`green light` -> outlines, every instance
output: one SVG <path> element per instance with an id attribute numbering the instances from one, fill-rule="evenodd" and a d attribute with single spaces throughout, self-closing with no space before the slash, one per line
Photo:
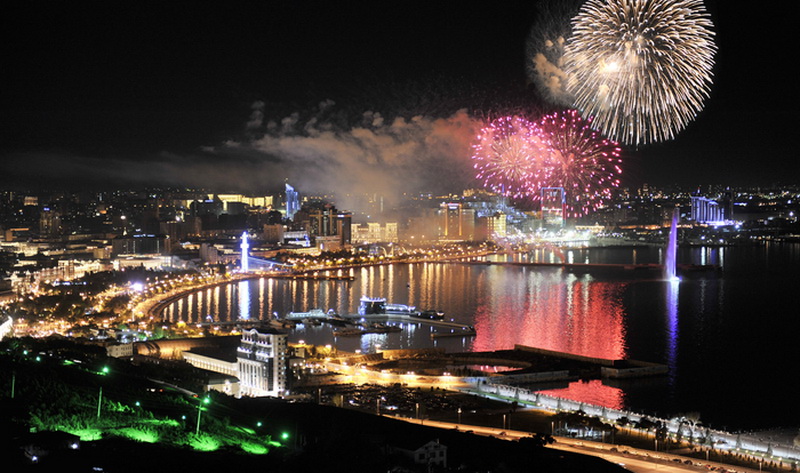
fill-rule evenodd
<path id="1" fill-rule="evenodd" d="M 196 450 L 205 451 L 213 451 L 219 449 L 222 445 L 220 441 L 216 438 L 212 436 L 203 434 L 204 435 L 197 435 L 193 436 L 189 442 L 189 445 Z"/>
<path id="2" fill-rule="evenodd" d="M 64 431 L 80 437 L 81 441 L 94 441 L 102 439 L 102 431 L 99 429 L 56 429 L 58 430 L 62 430 Z"/>
<path id="3" fill-rule="evenodd" d="M 281 435 L 281 439 L 284 440 L 288 440 L 289 438 L 289 433 L 287 432 L 283 432 Z"/>
<path id="4" fill-rule="evenodd" d="M 250 442 L 244 442 L 240 445 L 242 450 L 248 453 L 253 454 L 259 455 L 268 453 L 269 451 L 267 447 L 261 444 Z"/>
<path id="5" fill-rule="evenodd" d="M 146 443 L 154 443 L 158 442 L 160 438 L 159 434 L 155 430 L 138 427 L 128 427 L 130 428 L 125 428 L 114 431 L 118 434 L 133 440 Z"/>

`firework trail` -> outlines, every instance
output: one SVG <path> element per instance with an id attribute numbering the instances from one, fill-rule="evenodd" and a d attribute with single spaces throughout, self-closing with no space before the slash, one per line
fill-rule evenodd
<path id="1" fill-rule="evenodd" d="M 701 0 L 588 0 L 572 22 L 573 30 L 564 52 L 563 62 L 567 77 L 567 89 L 575 98 L 574 106 L 585 116 L 594 117 L 594 126 L 612 139 L 627 144 L 636 145 L 669 140 L 686 127 L 701 109 L 709 95 L 716 46 L 713 40 L 712 23 Z"/>
<path id="2" fill-rule="evenodd" d="M 611 197 L 612 189 L 618 187 L 621 170 L 620 148 L 617 143 L 603 137 L 595 130 L 591 128 L 591 120 L 584 120 L 575 109 L 551 114 L 541 118 L 540 131 L 551 146 L 547 168 L 545 184 L 549 187 L 564 187 L 566 199 L 564 211 L 567 217 L 579 217 L 594 211 Z"/>
<path id="3" fill-rule="evenodd" d="M 515 116 L 498 118 L 482 128 L 472 146 L 474 167 L 477 172 L 476 177 L 483 182 L 484 186 L 500 194 L 514 198 L 535 197 L 546 172 L 546 163 L 549 158 L 549 146 L 542 138 L 536 123 Z"/>

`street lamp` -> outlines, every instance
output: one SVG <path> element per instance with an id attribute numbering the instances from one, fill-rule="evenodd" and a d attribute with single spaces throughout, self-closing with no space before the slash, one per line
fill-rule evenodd
<path id="1" fill-rule="evenodd" d="M 457 411 L 458 417 L 458 424 L 461 424 L 461 419 L 462 409 L 460 406 Z"/>
<path id="2" fill-rule="evenodd" d="M 99 392 L 97 410 L 97 414 L 96 416 L 98 420 L 100 417 L 101 412 L 102 392 L 102 386 L 99 387 Z"/>
<path id="3" fill-rule="evenodd" d="M 196 435 L 200 434 L 199 433 L 202 408 L 203 404 L 209 404 L 210 402 L 210 398 L 206 397 L 204 397 L 200 403 L 198 405 L 198 414 L 197 418 Z"/>
<path id="4" fill-rule="evenodd" d="M 99 388 L 98 402 L 97 409 L 97 413 L 96 418 L 99 419 L 101 414 L 102 392 L 102 385 L 100 385 Z M 103 366 L 103 367 L 99 373 L 102 377 L 103 376 L 107 375 L 110 371 L 109 367 L 107 366 Z"/>

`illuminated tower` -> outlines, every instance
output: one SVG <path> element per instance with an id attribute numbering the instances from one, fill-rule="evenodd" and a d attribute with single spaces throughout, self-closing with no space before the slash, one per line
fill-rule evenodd
<path id="1" fill-rule="evenodd" d="M 300 208 L 299 195 L 297 191 L 290 185 L 287 182 L 285 185 L 285 198 L 286 218 L 293 219 L 295 214 Z"/>
<path id="2" fill-rule="evenodd" d="M 248 236 L 246 231 L 242 233 L 240 246 L 241 250 L 241 264 L 240 264 L 242 272 L 249 272 L 249 249 Z"/>

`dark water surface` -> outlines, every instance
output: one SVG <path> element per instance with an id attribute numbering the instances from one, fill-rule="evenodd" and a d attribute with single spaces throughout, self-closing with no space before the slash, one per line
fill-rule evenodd
<path id="1" fill-rule="evenodd" d="M 800 377 L 800 244 L 772 244 L 763 246 L 679 248 L 678 264 L 717 265 L 722 271 L 679 271 L 681 282 L 664 281 L 659 272 L 647 270 L 599 269 L 578 272 L 550 266 L 510 266 L 424 263 L 385 265 L 353 270 L 354 281 L 293 281 L 282 279 L 252 280 L 206 290 L 174 303 L 164 314 L 171 320 L 202 321 L 211 315 L 215 320 L 262 319 L 317 308 L 345 314 L 356 313 L 361 296 L 384 297 L 391 302 L 444 310 L 446 319 L 476 326 L 475 338 L 431 338 L 432 327 L 421 324 L 406 324 L 400 333 L 366 335 L 360 338 L 335 338 L 328 324 L 300 326 L 290 334 L 290 341 L 337 345 L 341 350 L 371 352 L 378 349 L 440 347 L 450 351 L 482 351 L 511 348 L 517 344 L 611 359 L 626 358 L 664 363 L 671 367 L 669 376 L 624 383 L 575 382 L 547 392 L 610 407 L 668 416 L 697 411 L 708 426 L 731 429 L 800 426 L 800 393 L 794 385 Z M 653 246 L 565 250 L 567 262 L 610 263 L 660 263 L 663 251 Z M 542 251 L 516 260 L 555 261 L 554 254 Z"/>

